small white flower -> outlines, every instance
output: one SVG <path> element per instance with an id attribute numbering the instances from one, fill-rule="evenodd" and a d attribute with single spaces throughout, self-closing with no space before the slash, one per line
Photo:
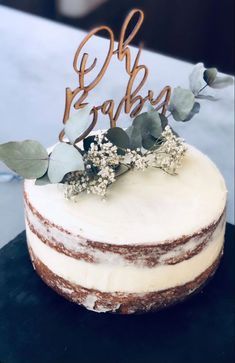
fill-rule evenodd
<path id="1" fill-rule="evenodd" d="M 100 132 L 95 138 L 95 142 L 98 144 L 93 143 L 90 149 L 84 156 L 84 160 L 86 167 L 84 173 L 78 172 L 71 173 L 65 185 L 65 198 L 74 200 L 74 197 L 78 194 L 85 191 L 89 194 L 96 194 L 104 198 L 108 187 L 111 184 L 116 181 L 115 167 L 123 163 L 130 168 L 144 171 L 149 167 L 155 167 L 160 168 L 171 174 L 175 174 L 181 162 L 186 150 L 183 140 L 175 136 L 168 125 L 163 132 L 162 135 L 164 141 L 159 148 L 151 151 L 150 150 L 143 152 L 139 149 L 135 150 L 126 149 L 126 154 L 123 156 L 118 155 L 117 151 L 118 151 L 117 147 L 110 142 L 105 138 L 107 142 L 104 143 L 104 135 Z M 92 166 L 98 169 L 96 174 L 91 173 Z"/>

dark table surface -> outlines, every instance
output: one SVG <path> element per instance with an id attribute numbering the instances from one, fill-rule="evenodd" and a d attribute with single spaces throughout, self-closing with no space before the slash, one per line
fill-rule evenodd
<path id="1" fill-rule="evenodd" d="M 184 302 L 168 309 L 156 313 L 128 316 L 109 314 L 99 314 L 88 311 L 65 300 L 56 294 L 45 285 L 35 273 L 29 260 L 24 232 L 0 250 L 0 363 L 133 363 L 193 363 L 229 363 L 235 361 L 235 351 L 233 346 L 235 335 L 235 322 L 234 299 L 235 295 L 234 226 L 227 224 L 226 235 L 225 252 L 221 263 L 214 277 L 201 292 Z"/>

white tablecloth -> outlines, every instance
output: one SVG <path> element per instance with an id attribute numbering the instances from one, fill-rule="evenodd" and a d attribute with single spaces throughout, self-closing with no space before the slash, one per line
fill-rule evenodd
<path id="1" fill-rule="evenodd" d="M 76 75 L 72 67 L 72 63 L 75 51 L 84 36 L 85 32 L 0 6 L 0 79 L 1 83 L 0 92 L 0 143 L 12 140 L 35 139 L 48 146 L 56 142 L 58 134 L 62 127 L 62 118 L 64 106 L 65 86 L 76 87 Z M 233 173 L 234 163 L 233 149 L 234 145 L 234 116 L 233 105 L 234 101 L 233 86 L 218 92 L 220 100 L 216 102 L 202 101 L 200 114 L 191 121 L 185 124 L 172 121 L 174 127 L 187 142 L 194 145 L 211 157 L 224 175 L 228 189 L 228 221 L 234 223 L 233 197 L 234 179 Z M 148 66 L 150 73 L 145 89 L 153 89 L 157 94 L 167 83 L 173 87 L 180 85 L 184 87 L 188 85 L 188 76 L 192 68 L 192 64 L 144 50 L 141 57 L 142 62 Z M 0 183 L 0 245 L 6 243 L 24 228 L 22 199 L 20 182 L 14 181 L 10 183 Z M 123 97 L 127 81 L 124 69 L 124 64 L 113 61 L 106 75 L 99 85 L 89 96 L 89 100 L 92 105 L 98 104 L 102 101 L 112 98 L 117 101 Z M 97 36 L 88 47 L 91 58 L 95 56 L 102 57 L 107 53 L 108 41 Z M 99 123 L 99 128 L 108 127 L 108 120 L 103 116 Z M 122 126 L 127 124 L 127 116 L 123 115 L 120 122 Z M 0 164 L 0 170 L 4 170 L 4 166 Z M 132 49 L 135 54 L 137 49 Z"/>

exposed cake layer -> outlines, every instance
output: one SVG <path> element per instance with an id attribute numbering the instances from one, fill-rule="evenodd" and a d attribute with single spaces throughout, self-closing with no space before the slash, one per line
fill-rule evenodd
<path id="1" fill-rule="evenodd" d="M 224 210 L 226 201 L 226 189 L 223 178 L 213 163 L 204 155 L 193 147 L 189 146 L 181 168 L 177 176 L 171 176 L 158 169 L 150 168 L 145 171 L 135 171 L 127 173 L 116 182 L 110 186 L 106 202 L 101 201 L 100 197 L 83 193 L 79 196 L 77 203 L 65 200 L 60 185 L 35 186 L 33 181 L 25 181 L 25 194 L 27 200 L 38 214 L 54 226 L 53 235 L 59 233 L 58 231 L 67 232 L 68 236 L 79 236 L 80 241 L 92 241 L 108 245 L 132 245 L 158 245 L 172 242 L 193 236 L 202 231 L 207 229 L 211 224 L 216 223 Z M 65 241 L 61 241 L 67 249 L 69 242 L 69 237 Z"/>
<path id="2" fill-rule="evenodd" d="M 173 265 L 184 260 L 191 258 L 205 248 L 210 241 L 215 231 L 223 228 L 225 221 L 225 210 L 218 220 L 195 234 L 191 236 L 186 236 L 174 241 L 167 241 L 163 244 L 142 245 L 116 245 L 87 240 L 79 236 L 75 236 L 62 229 L 54 225 L 49 221 L 43 218 L 31 205 L 25 195 L 25 209 L 26 219 L 30 230 L 44 243 L 58 251 L 68 256 L 84 260 L 88 262 L 124 265 L 132 265 L 153 267 L 159 264 L 166 264 Z"/>
<path id="3" fill-rule="evenodd" d="M 200 289 L 205 283 L 214 273 L 219 263 L 222 252 L 213 263 L 201 274 L 195 279 L 183 285 L 174 287 L 169 289 L 156 292 L 144 293 L 140 294 L 136 293 L 107 293 L 92 289 L 88 289 L 68 281 L 60 277 L 54 273 L 45 265 L 39 260 L 30 247 L 29 248 L 31 257 L 34 267 L 44 282 L 62 296 L 71 301 L 84 306 L 88 309 L 98 312 L 115 312 L 123 314 L 131 314 L 137 312 L 146 312 L 152 310 L 158 310 L 183 300 Z"/>
<path id="4" fill-rule="evenodd" d="M 30 252 L 37 270 L 45 282 L 67 298 L 96 311 L 114 311 L 129 313 L 161 308 L 184 298 L 196 290 L 213 274 L 223 250 L 225 219 L 226 189 L 223 178 L 212 162 L 195 148 L 189 146 L 181 169 L 177 176 L 171 176 L 157 169 L 130 172 L 126 174 L 110 187 L 106 202 L 93 195 L 81 194 L 76 203 L 64 199 L 62 186 L 54 185 L 38 186 L 32 181 L 25 181 L 25 207 L 27 238 Z"/>
<path id="5" fill-rule="evenodd" d="M 223 247 L 224 233 L 224 223 L 220 223 L 213 232 L 207 245 L 199 252 L 190 258 L 172 265 L 163 264 L 159 264 L 153 267 L 126 265 L 115 263 L 110 264 L 108 260 L 103 263 L 94 263 L 68 256 L 47 245 L 42 241 L 27 227 L 27 237 L 28 243 L 34 255 L 45 266 L 54 274 L 71 283 L 87 289 L 94 289 L 102 292 L 113 293 L 119 292 L 122 293 L 147 293 L 160 291 L 184 285 L 196 279 L 213 264 L 221 253 Z"/>

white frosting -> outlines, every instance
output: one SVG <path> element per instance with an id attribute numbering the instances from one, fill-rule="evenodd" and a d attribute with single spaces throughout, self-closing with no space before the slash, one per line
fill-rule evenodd
<path id="1" fill-rule="evenodd" d="M 35 256 L 55 274 L 70 282 L 84 287 L 89 289 L 92 288 L 104 292 L 144 293 L 148 292 L 164 290 L 173 287 L 182 285 L 193 280 L 211 266 L 220 253 L 223 246 L 224 234 L 224 227 L 218 226 L 212 236 L 210 242 L 201 252 L 187 260 L 185 260 L 174 265 L 159 265 L 151 268 L 147 267 L 113 265 L 102 263 L 99 264 L 87 262 L 70 257 L 58 252 L 45 244 L 32 232 L 26 224 L 27 238 L 30 246 Z"/>
<path id="2" fill-rule="evenodd" d="M 77 203 L 65 200 L 61 185 L 36 186 L 32 180 L 26 180 L 25 189 L 31 204 L 45 218 L 75 235 L 97 241 L 116 244 L 141 244 L 162 243 L 166 240 L 173 239 L 198 232 L 201 228 L 206 227 L 219 218 L 226 204 L 226 187 L 222 176 L 214 164 L 203 154 L 188 144 L 187 152 L 177 176 L 171 176 L 158 169 L 150 168 L 145 171 L 132 171 L 119 178 L 109 189 L 107 200 L 103 202 L 100 197 L 84 193 L 80 195 Z"/>
<path id="3" fill-rule="evenodd" d="M 129 264 L 133 264 L 133 262 L 126 259 L 122 254 L 108 251 L 106 249 L 100 250 L 97 248 L 91 248 L 87 243 L 87 241 L 78 236 L 69 235 L 54 226 L 50 226 L 50 228 L 46 225 L 34 214 L 26 204 L 25 209 L 25 213 L 29 222 L 36 234 L 50 242 L 52 246 L 61 245 L 65 247 L 69 251 L 80 253 L 86 253 L 93 258 L 94 262 L 99 263 L 126 265 Z M 210 237 L 211 233 L 210 231 L 201 235 L 196 235 L 186 240 L 184 244 L 177 245 L 169 250 L 167 251 L 161 251 L 158 263 L 167 263 L 168 260 L 175 259 L 182 257 L 196 249 Z M 144 256 L 139 253 L 138 256 L 135 256 L 134 263 L 139 266 L 143 265 Z M 223 217 L 216 228 L 221 228 L 224 224 L 225 218 Z"/>
<path id="4" fill-rule="evenodd" d="M 48 240 L 53 245 L 61 244 L 69 251 L 80 253 L 87 253 L 97 262 L 107 262 L 111 264 L 127 264 L 127 260 L 120 254 L 111 252 L 105 250 L 103 251 L 95 248 L 91 248 L 87 245 L 87 241 L 82 238 L 78 236 L 72 236 L 64 232 L 53 226 L 48 227 L 34 214 L 32 212 L 29 207 L 25 204 L 25 213 L 29 222 L 40 236 L 41 236 Z"/>

